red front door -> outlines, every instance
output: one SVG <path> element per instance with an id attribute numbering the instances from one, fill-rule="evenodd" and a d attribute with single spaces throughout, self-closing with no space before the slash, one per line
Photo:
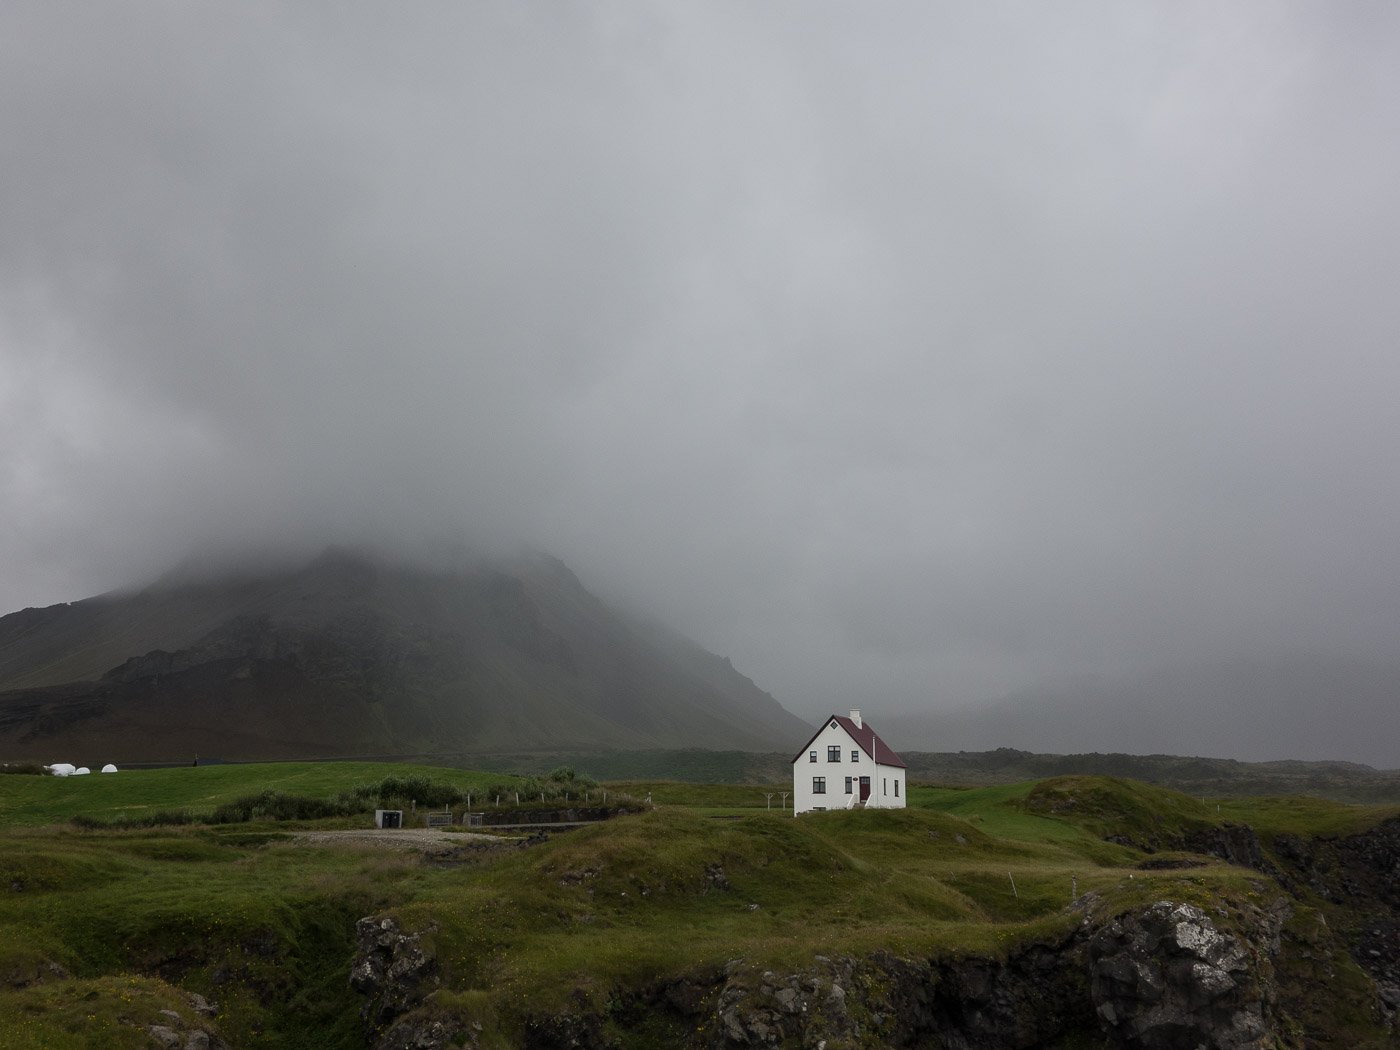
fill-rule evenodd
<path id="1" fill-rule="evenodd" d="M 869 798 L 870 792 L 870 779 L 867 775 L 860 777 L 860 801 L 864 802 Z"/>

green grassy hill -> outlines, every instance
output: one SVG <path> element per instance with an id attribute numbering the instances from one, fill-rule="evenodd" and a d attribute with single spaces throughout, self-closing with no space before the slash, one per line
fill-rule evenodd
<path id="1" fill-rule="evenodd" d="M 311 847 L 294 836 L 307 828 L 367 823 L 367 816 L 324 823 L 256 823 L 87 832 L 60 823 L 76 815 L 115 816 L 145 807 L 201 809 L 265 787 L 324 798 L 387 775 L 416 775 L 478 791 L 501 775 L 416 767 L 302 763 L 141 771 L 79 778 L 0 776 L 0 1044 L 8 1048 L 146 1046 L 147 1035 L 122 1019 L 156 1024 L 163 1008 L 191 1018 L 189 992 L 218 1004 L 214 1016 L 198 1021 L 235 1046 L 348 1048 L 365 1046 L 361 996 L 346 984 L 360 917 L 388 916 L 432 958 L 434 983 L 419 1013 L 448 1020 L 481 1046 L 540 1045 L 537 1026 L 560 1015 L 592 1017 L 618 1046 L 710 1046 L 715 1032 L 655 1028 L 645 997 L 682 986 L 704 999 L 741 957 L 747 972 L 802 972 L 821 959 L 985 960 L 994 966 L 1068 943 L 1092 912 L 1098 922 L 1164 898 L 1199 905 L 1232 929 L 1283 893 L 1269 875 L 1197 854 L 1170 870 L 1153 867 L 1157 855 L 1129 842 L 1147 832 L 1161 840 L 1227 826 L 1246 814 L 1268 835 L 1340 836 L 1371 828 L 1397 812 L 1320 802 L 1238 800 L 1221 813 L 1179 793 L 1106 778 L 1072 778 L 980 789 L 915 787 L 906 810 L 785 814 L 765 811 L 760 787 L 641 782 L 609 785 L 612 792 L 651 793 L 657 808 L 522 847 L 501 837 L 423 858 L 362 843 Z M 1299 892 L 1291 921 L 1334 975 L 1317 977 L 1321 993 L 1359 1002 L 1369 979 L 1309 916 L 1327 904 Z M 1384 1046 L 1375 1021 L 1348 1012 L 1311 1045 Z"/>

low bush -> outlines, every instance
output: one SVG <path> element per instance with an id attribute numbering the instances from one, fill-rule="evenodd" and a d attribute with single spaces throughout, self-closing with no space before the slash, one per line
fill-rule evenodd
<path id="1" fill-rule="evenodd" d="M 434 782 L 425 775 L 390 776 L 377 782 L 358 785 L 347 792 L 341 792 L 331 796 L 331 802 L 339 807 L 339 815 L 367 812 L 379 808 L 397 808 L 406 809 L 413 805 L 444 808 L 464 802 L 467 794 L 454 785 Z"/>
<path id="2" fill-rule="evenodd" d="M 565 789 L 572 789 L 578 791 L 597 789 L 600 785 L 596 779 L 586 774 L 579 774 L 571 767 L 566 765 L 557 767 L 547 775 L 546 782 L 553 782 Z"/>
<path id="3" fill-rule="evenodd" d="M 217 807 L 207 819 L 208 823 L 240 823 L 254 821 L 310 820 L 346 815 L 333 801 L 306 796 L 289 794 L 273 790 L 266 790 L 256 795 L 244 796 Z"/>

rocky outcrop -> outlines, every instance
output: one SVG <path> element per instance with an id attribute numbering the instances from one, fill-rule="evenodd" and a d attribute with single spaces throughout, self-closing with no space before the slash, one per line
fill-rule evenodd
<path id="1" fill-rule="evenodd" d="M 1336 843 L 1335 852 L 1339 873 L 1338 886 L 1344 893 L 1373 899 L 1393 912 L 1400 913 L 1400 818 L 1393 818 L 1379 824 L 1363 833 L 1347 837 Z"/>
<path id="2" fill-rule="evenodd" d="M 1263 1000 L 1256 968 L 1259 951 L 1236 936 L 1218 930 L 1209 916 L 1191 904 L 1162 901 L 1140 915 L 1122 917 L 1099 930 L 1089 941 L 1093 1002 L 1111 1047 L 1150 1050 L 1249 1050 L 1259 1046 L 1266 1031 Z"/>
<path id="3" fill-rule="evenodd" d="M 457 1034 L 458 1024 L 451 1019 L 430 1013 L 396 1023 L 371 1043 L 375 1050 L 443 1050 L 448 1047 L 465 1047 L 472 1050 L 479 1044 L 477 1038 L 483 1030 L 480 1024 L 468 1027 L 465 1034 Z"/>
<path id="4" fill-rule="evenodd" d="M 1215 857 L 1237 866 L 1277 875 L 1277 869 L 1265 857 L 1254 828 L 1248 825 L 1240 825 L 1227 822 L 1221 826 L 1203 830 L 1187 837 L 1183 847 L 1191 852 Z"/>
<path id="5" fill-rule="evenodd" d="M 151 1045 L 166 1050 L 230 1050 L 228 1044 L 205 1023 L 186 1017 L 176 1010 L 164 1009 L 159 1010 L 154 1021 L 143 1026 L 129 1019 L 122 1019 L 122 1024 L 143 1027 L 150 1038 Z M 199 995 L 188 995 L 189 999 L 196 1012 L 211 1016 L 210 1004 Z"/>
<path id="6" fill-rule="evenodd" d="M 709 1011 L 706 1050 L 748 1050 L 796 1040 L 804 1047 L 871 1045 L 896 1048 L 943 1047 L 953 1050 L 1008 1050 L 1039 1045 L 1066 1033 L 1093 1027 L 1093 1013 L 1084 994 L 1087 984 L 1071 936 L 1064 945 L 1037 945 L 1007 960 L 976 958 L 937 962 L 904 959 L 880 952 L 868 959 L 817 957 L 813 968 L 799 973 L 751 972 L 739 960 L 727 965 L 723 987 Z"/>
<path id="7" fill-rule="evenodd" d="M 1284 877 L 1307 889 L 1324 903 L 1323 907 L 1355 962 L 1372 978 L 1376 986 L 1376 1009 L 1392 1030 L 1400 1029 L 1400 818 L 1391 818 L 1353 836 L 1307 839 L 1282 833 L 1273 839 L 1272 852 L 1284 869 Z"/>
<path id="8" fill-rule="evenodd" d="M 422 931 L 411 933 L 401 931 L 395 919 L 370 917 L 359 920 L 356 929 L 357 953 L 350 972 L 349 984 L 367 998 L 360 1015 L 371 1032 L 383 1031 L 403 1014 L 420 1003 L 425 995 L 437 985 L 435 959 L 421 945 Z"/>
<path id="9" fill-rule="evenodd" d="M 624 992 L 601 1009 L 580 998 L 571 1012 L 525 1020 L 516 1042 L 527 1050 L 600 1050 L 609 1044 L 606 1027 L 628 1029 L 669 1017 L 680 1045 L 699 1050 L 753 1050 L 778 1046 L 964 1050 L 1023 1050 L 1069 1039 L 1105 1040 L 1113 1050 L 1255 1050 L 1282 1031 L 1289 1019 L 1274 1001 L 1271 958 L 1279 951 L 1281 926 L 1290 913 L 1284 897 L 1269 909 L 1249 905 L 1228 929 L 1192 903 L 1166 900 L 1122 916 L 1094 918 L 1095 899 L 1088 895 L 1077 904 L 1083 921 L 1058 935 L 998 957 L 911 959 L 878 952 L 864 958 L 815 956 L 811 967 L 783 974 L 732 959 L 718 974 L 669 977 L 648 988 Z M 433 1050 L 450 1045 L 476 1046 L 481 1029 L 479 1022 L 421 1002 L 434 985 L 433 964 L 416 934 L 402 933 L 392 919 L 365 919 L 359 923 L 361 948 L 350 982 L 369 997 L 363 1013 L 374 1050 Z"/>

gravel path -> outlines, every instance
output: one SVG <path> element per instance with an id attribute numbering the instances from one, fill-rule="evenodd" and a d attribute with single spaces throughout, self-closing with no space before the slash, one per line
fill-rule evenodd
<path id="1" fill-rule="evenodd" d="M 342 844 L 369 845 L 387 849 L 421 851 L 448 845 L 460 845 L 471 841 L 512 842 L 513 838 L 469 832 L 450 832 L 433 828 L 411 828 L 407 829 L 365 829 L 299 832 L 292 838 L 293 844 L 320 847 Z"/>

